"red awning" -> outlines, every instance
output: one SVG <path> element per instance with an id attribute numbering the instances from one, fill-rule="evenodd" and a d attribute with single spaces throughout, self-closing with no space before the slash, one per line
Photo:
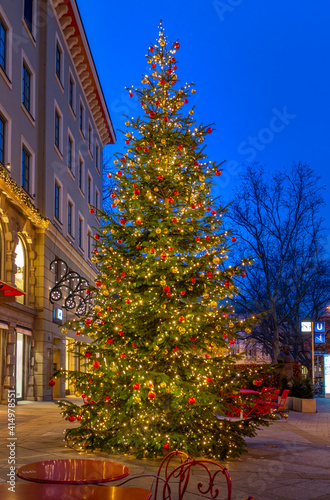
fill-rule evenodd
<path id="1" fill-rule="evenodd" d="M 12 286 L 1 281 L 0 282 L 0 297 L 5 297 L 16 296 L 25 295 L 25 293 L 19 290 Z"/>

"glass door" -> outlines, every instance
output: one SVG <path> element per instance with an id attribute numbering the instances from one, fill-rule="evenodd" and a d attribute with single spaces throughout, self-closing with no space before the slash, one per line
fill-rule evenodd
<path id="1" fill-rule="evenodd" d="M 24 337 L 22 333 L 17 333 L 16 354 L 16 399 L 23 399 L 23 386 L 24 364 Z"/>

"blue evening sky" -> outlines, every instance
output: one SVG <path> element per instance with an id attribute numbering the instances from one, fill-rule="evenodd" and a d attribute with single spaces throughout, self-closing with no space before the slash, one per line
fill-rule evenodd
<path id="1" fill-rule="evenodd" d="M 196 105 L 194 118 L 205 125 L 214 122 L 217 130 L 207 137 L 207 152 L 211 160 L 219 162 L 227 160 L 223 175 L 217 179 L 217 194 L 223 194 L 228 201 L 239 171 L 245 162 L 258 161 L 265 164 L 270 170 L 290 165 L 293 160 L 306 162 L 322 177 L 321 184 L 329 185 L 330 150 L 329 145 L 330 131 L 329 68 L 330 38 L 329 34 L 330 2 L 299 0 L 217 0 L 148 0 L 133 2 L 99 0 L 91 4 L 90 0 L 77 1 L 115 129 L 125 129 L 123 113 L 135 116 L 142 111 L 140 105 L 128 97 L 124 87 L 141 86 L 141 75 L 146 72 L 146 51 L 151 42 L 157 42 L 159 19 L 163 20 L 166 35 L 171 42 L 179 39 L 181 47 L 177 53 L 178 65 L 177 73 L 181 83 L 192 82 L 196 84 L 196 95 L 189 101 Z M 117 132 L 117 145 L 105 148 L 107 156 L 123 149 L 122 134 Z M 324 218 L 329 216 L 330 196 L 328 187 L 325 196 L 328 206 L 323 212 Z"/>

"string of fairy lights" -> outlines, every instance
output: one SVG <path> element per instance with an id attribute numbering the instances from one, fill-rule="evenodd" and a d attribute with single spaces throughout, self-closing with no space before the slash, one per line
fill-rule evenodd
<path id="1" fill-rule="evenodd" d="M 223 228 L 222 216 L 225 210 L 217 206 L 211 195 L 212 178 L 221 175 L 220 165 L 208 160 L 204 150 L 205 137 L 214 131 L 211 126 L 197 126 L 193 118 L 194 106 L 184 112 L 195 89 L 189 83 L 177 90 L 177 53 L 181 45 L 168 42 L 161 27 L 157 43 L 149 48 L 147 56 L 150 72 L 142 78 L 143 89 L 129 89 L 129 96 L 138 96 L 143 114 L 136 119 L 128 117 L 124 133 L 127 153 L 115 156 L 112 177 L 116 187 L 109 192 L 114 212 L 110 215 L 101 210 L 98 215 L 103 218 L 102 229 L 94 234 L 95 247 L 92 260 L 101 269 L 93 290 L 97 292 L 93 314 L 69 324 L 78 336 L 83 332 L 94 340 L 86 347 L 77 340 L 81 358 L 85 361 L 86 373 L 75 371 L 63 374 L 75 384 L 83 399 L 83 406 L 60 402 L 63 414 L 70 422 L 79 421 L 80 426 L 67 431 L 67 435 L 81 449 L 99 448 L 114 452 L 122 451 L 140 456 L 156 456 L 167 450 L 178 448 L 219 458 L 234 456 L 240 453 L 244 445 L 243 435 L 253 435 L 259 418 L 237 422 L 223 421 L 216 418 L 217 412 L 225 412 L 226 397 L 221 399 L 220 392 L 229 395 L 257 376 L 258 370 L 237 371 L 233 366 L 236 358 L 229 353 L 228 344 L 234 344 L 238 331 L 249 332 L 255 318 L 241 319 L 236 317 L 231 301 L 238 289 L 235 279 L 244 279 L 249 260 L 242 261 L 239 266 L 227 265 L 228 253 L 236 238 Z"/>

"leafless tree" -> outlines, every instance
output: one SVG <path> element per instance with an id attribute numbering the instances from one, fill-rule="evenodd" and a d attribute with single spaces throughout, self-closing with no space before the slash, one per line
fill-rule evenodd
<path id="1" fill-rule="evenodd" d="M 308 356 L 304 349 L 306 343 L 300 333 L 299 321 L 303 319 L 317 319 L 328 300 L 330 295 L 329 261 L 324 255 L 324 229 L 320 211 L 324 203 L 322 192 L 323 188 L 319 185 L 319 179 L 308 165 L 295 162 L 290 169 L 276 171 L 269 175 L 261 164 L 255 163 L 245 169 L 234 195 L 234 200 L 228 212 L 231 226 L 238 242 L 234 253 L 239 260 L 249 257 L 253 263 L 247 270 L 247 275 L 240 283 L 240 293 L 236 300 L 236 309 L 246 314 L 261 314 L 259 325 L 254 328 L 252 334 L 256 339 L 262 342 L 272 357 L 273 362 L 277 361 L 281 344 L 289 345 L 296 360 L 308 365 Z"/>

